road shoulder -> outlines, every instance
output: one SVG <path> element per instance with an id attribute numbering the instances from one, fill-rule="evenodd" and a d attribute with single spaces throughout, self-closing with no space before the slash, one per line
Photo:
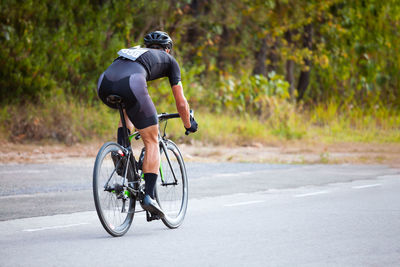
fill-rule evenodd
<path id="1" fill-rule="evenodd" d="M 322 144 L 309 142 L 305 143 L 298 141 L 286 141 L 288 142 L 277 143 L 266 145 L 256 143 L 246 146 L 229 146 L 205 145 L 200 143 L 186 144 L 178 144 L 186 161 L 197 162 L 246 162 L 269 163 L 308 164 L 314 164 L 318 163 L 329 164 L 380 164 L 398 168 L 400 167 L 400 144 L 380 144 L 358 143 Z M 98 142 L 94 142 L 81 144 L 75 144 L 71 146 L 60 144 L 18 144 L 7 142 L 0 142 L 0 164 L 17 163 L 34 163 L 67 162 L 80 161 L 83 159 L 94 159 L 102 143 Z M 134 147 L 139 154 L 141 142 Z"/>

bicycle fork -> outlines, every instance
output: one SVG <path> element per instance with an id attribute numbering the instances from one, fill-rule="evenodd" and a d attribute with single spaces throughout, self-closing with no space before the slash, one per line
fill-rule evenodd
<path id="1" fill-rule="evenodd" d="M 174 180 L 174 182 L 168 183 L 165 182 L 161 159 L 160 157 L 160 175 L 162 183 L 160 184 L 163 186 L 173 185 L 177 185 L 178 183 L 178 181 L 176 177 L 175 172 L 174 170 L 168 154 L 167 151 L 168 151 L 166 146 L 164 142 L 162 141 L 160 142 L 161 146 L 161 147 L 159 148 L 163 150 L 167 160 L 167 162 L 172 173 Z M 161 156 L 161 153 L 160 154 Z"/>

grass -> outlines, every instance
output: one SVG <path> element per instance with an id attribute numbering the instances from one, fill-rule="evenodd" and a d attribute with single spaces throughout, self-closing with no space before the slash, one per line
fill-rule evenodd
<path id="1" fill-rule="evenodd" d="M 0 135 L 10 141 L 20 143 L 39 142 L 53 142 L 69 144 L 88 141 L 92 139 L 101 138 L 110 138 L 111 132 L 110 125 L 116 126 L 117 114 L 100 105 L 93 106 L 66 99 L 62 96 L 55 96 L 40 104 L 26 103 L 23 105 L 7 105 L 2 107 L 0 111 L 0 123 L 2 126 L 0 129 Z"/>
<path id="2" fill-rule="evenodd" d="M 263 119 L 258 119 L 263 116 L 238 115 L 232 112 L 214 113 L 204 109 L 196 112 L 196 119 L 199 124 L 199 131 L 188 139 L 184 135 L 184 127 L 179 119 L 169 120 L 167 131 L 170 137 L 179 142 L 190 142 L 194 140 L 204 144 L 238 146 L 259 144 L 266 145 L 272 145 L 292 140 L 297 140 L 301 142 L 316 142 L 329 144 L 333 143 L 348 142 L 377 143 L 400 143 L 400 112 L 389 110 L 382 107 L 368 110 L 363 110 L 359 108 L 340 108 L 334 103 L 320 104 L 311 110 L 301 110 L 289 104 L 278 106 Z M 0 108 L 0 137 L 16 142 L 30 142 L 34 141 L 49 142 L 59 142 L 69 144 L 89 141 L 95 139 L 107 140 L 114 139 L 119 116 L 117 111 L 108 108 L 100 103 L 89 105 L 67 99 L 62 95 L 54 95 L 40 105 L 28 104 L 16 106 L 7 105 Z M 174 108 L 170 106 L 164 111 L 175 112 Z M 321 159 L 326 160 L 329 155 L 321 155 Z"/>
<path id="3" fill-rule="evenodd" d="M 400 112 L 397 110 L 390 110 L 384 107 L 375 107 L 371 109 L 362 110 L 361 108 L 355 108 L 350 106 L 350 108 L 343 108 L 340 112 L 338 107 L 332 108 L 336 104 L 330 103 L 325 108 L 319 106 L 312 112 L 310 112 L 311 124 L 309 127 L 310 130 L 309 137 L 317 138 L 326 143 L 349 142 L 374 143 L 400 143 Z M 333 114 L 332 109 L 336 110 Z"/>

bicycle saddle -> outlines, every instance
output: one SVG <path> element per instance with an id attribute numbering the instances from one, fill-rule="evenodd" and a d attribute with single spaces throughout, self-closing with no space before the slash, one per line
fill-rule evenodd
<path id="1" fill-rule="evenodd" d="M 107 102 L 111 103 L 112 104 L 119 104 L 123 102 L 123 98 L 121 96 L 117 95 L 109 95 L 107 98 Z"/>

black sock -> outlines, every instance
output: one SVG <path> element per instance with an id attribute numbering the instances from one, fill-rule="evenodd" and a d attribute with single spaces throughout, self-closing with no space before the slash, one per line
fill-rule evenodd
<path id="1" fill-rule="evenodd" d="M 124 136 L 123 131 L 123 127 L 119 127 L 117 131 L 117 140 L 118 144 L 122 145 L 123 143 Z M 130 130 L 128 128 L 128 135 L 130 134 Z"/>
<path id="2" fill-rule="evenodd" d="M 145 187 L 145 194 L 150 196 L 153 200 L 155 198 L 154 193 L 154 191 L 158 175 L 153 173 L 144 173 Z"/>

